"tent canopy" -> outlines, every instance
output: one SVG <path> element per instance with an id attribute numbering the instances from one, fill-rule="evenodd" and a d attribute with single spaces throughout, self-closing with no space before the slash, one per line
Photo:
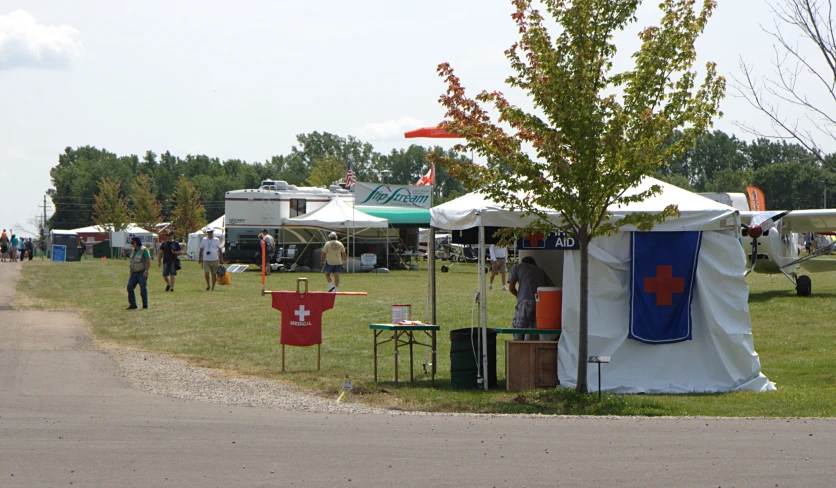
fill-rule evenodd
<path id="1" fill-rule="evenodd" d="M 651 177 L 645 177 L 640 184 L 626 192 L 627 197 L 647 190 L 654 185 L 659 185 L 663 192 L 643 201 L 623 206 L 611 206 L 609 210 L 616 221 L 635 212 L 660 213 L 669 205 L 674 204 L 678 205 L 680 217 L 670 218 L 654 227 L 654 231 L 711 230 L 728 230 L 737 224 L 737 211 L 733 208 Z M 471 193 L 435 207 L 430 210 L 432 227 L 452 230 L 472 228 L 481 225 L 488 227 L 519 227 L 529 224 L 535 219 L 531 216 L 523 216 L 523 211 L 519 210 L 512 211 L 478 193 Z M 553 210 L 545 210 L 553 223 L 561 223 L 560 213 Z M 636 230 L 632 226 L 626 226 L 621 229 L 627 231 Z"/>
<path id="2" fill-rule="evenodd" d="M 333 198 L 330 202 L 318 210 L 302 216 L 287 219 L 283 219 L 283 225 L 290 227 L 322 228 L 331 230 L 361 228 L 388 228 L 388 219 L 372 216 L 352 207 L 339 198 Z"/>
<path id="3" fill-rule="evenodd" d="M 399 207 L 371 206 L 357 206 L 356 209 L 372 216 L 382 218 L 388 220 L 393 227 L 405 227 L 428 226 L 430 222 L 430 211 L 426 209 Z"/>
<path id="4" fill-rule="evenodd" d="M 670 218 L 653 228 L 653 232 L 702 231 L 695 273 L 695 289 L 689 310 L 693 339 L 671 344 L 646 344 L 628 338 L 632 288 L 631 227 L 625 226 L 620 233 L 596 238 L 589 244 L 589 354 L 612 357 L 601 378 L 604 391 L 638 393 L 671 393 L 744 390 L 765 391 L 775 388 L 762 373 L 758 356 L 755 351 L 748 308 L 748 286 L 744 276 L 746 258 L 738 239 L 739 212 L 733 208 L 652 178 L 647 177 L 625 194 L 632 195 L 659 184 L 663 192 L 642 202 L 609 209 L 615 221 L 634 212 L 658 213 L 671 204 L 678 205 L 681 216 Z M 587 358 L 578 358 L 580 307 L 580 251 L 520 251 L 522 255 L 531 253 L 556 282 L 562 277 L 562 314 L 563 330 L 558 347 L 558 372 L 561 385 L 571 387 L 577 384 L 577 364 Z M 472 193 L 431 209 L 433 227 L 455 230 L 477 227 L 521 227 L 532 221 L 533 217 L 523 217 L 523 212 L 509 210 L 479 194 Z M 592 387 L 597 381 L 595 368 L 588 368 L 587 384 Z M 550 220 L 559 224 L 561 217 L 557 211 L 547 210 Z M 542 263 L 557 262 L 553 269 Z"/>

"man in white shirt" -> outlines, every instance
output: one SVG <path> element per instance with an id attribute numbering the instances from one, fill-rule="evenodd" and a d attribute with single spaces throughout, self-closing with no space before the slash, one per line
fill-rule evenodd
<path id="1" fill-rule="evenodd" d="M 219 240 L 215 238 L 213 229 L 207 229 L 207 236 L 201 240 L 199 256 L 199 264 L 203 264 L 205 278 L 207 286 L 205 291 L 214 290 L 216 284 L 218 267 L 222 261 L 222 248 Z M 210 286 L 210 273 L 211 275 L 211 289 Z"/>
<path id="2" fill-rule="evenodd" d="M 502 290 L 507 291 L 506 281 L 507 263 L 507 247 L 499 247 L 493 244 L 491 244 L 489 249 L 491 265 L 491 272 L 489 289 L 492 290 L 492 286 L 494 279 L 497 274 L 501 274 Z"/>

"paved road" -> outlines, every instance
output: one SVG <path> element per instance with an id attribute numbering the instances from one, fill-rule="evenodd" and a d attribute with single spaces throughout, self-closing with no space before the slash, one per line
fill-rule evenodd
<path id="1" fill-rule="evenodd" d="M 836 487 L 836 419 L 779 419 L 528 418 L 469 416 L 326 415 L 226 406 L 167 398 L 133 390 L 119 376 L 114 362 L 91 345 L 85 325 L 71 313 L 9 310 L 19 265 L 0 263 L 0 487 L 143 487 L 160 486 L 183 487 L 337 486 L 374 487 L 484 486 L 673 487 Z"/>

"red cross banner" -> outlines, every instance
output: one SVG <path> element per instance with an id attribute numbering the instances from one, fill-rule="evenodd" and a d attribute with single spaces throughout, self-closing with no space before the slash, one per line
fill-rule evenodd
<path id="1" fill-rule="evenodd" d="M 649 344 L 666 344 L 684 341 L 692 338 L 691 304 L 693 296 L 698 258 L 702 234 L 698 232 L 633 232 L 631 240 L 631 278 L 630 323 L 629 338 Z"/>
<path id="2" fill-rule="evenodd" d="M 280 343 L 284 345 L 299 346 L 310 346 L 322 343 L 322 315 L 324 311 L 333 308 L 336 294 L 325 292 L 311 292 L 302 294 L 294 291 L 286 292 L 272 292 L 272 306 L 282 312 L 281 331 Z"/>

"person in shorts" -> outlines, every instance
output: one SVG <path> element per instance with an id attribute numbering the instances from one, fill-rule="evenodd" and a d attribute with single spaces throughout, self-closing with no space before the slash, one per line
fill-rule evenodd
<path id="1" fill-rule="evenodd" d="M 507 291 L 506 283 L 507 261 L 507 248 L 491 244 L 489 250 L 491 266 L 491 272 L 489 290 L 493 289 L 492 287 L 494 279 L 497 274 L 501 274 L 502 291 Z"/>
<path id="2" fill-rule="evenodd" d="M 166 240 L 160 246 L 157 257 L 158 259 L 158 267 L 162 267 L 162 275 L 166 284 L 165 292 L 174 292 L 175 278 L 177 274 L 177 257 L 181 252 L 181 245 L 174 239 L 172 230 L 165 231 Z"/>
<path id="3" fill-rule="evenodd" d="M 340 281 L 340 275 L 347 263 L 346 253 L 344 245 L 338 240 L 335 232 L 329 233 L 329 241 L 324 245 L 321 257 L 321 263 L 324 270 L 329 292 L 337 292 Z M 331 277 L 332 272 L 334 276 L 333 284 Z"/>
<path id="4" fill-rule="evenodd" d="M 201 240 L 199 256 L 199 264 L 203 264 L 204 273 L 206 284 L 206 291 L 210 290 L 214 291 L 215 285 L 217 281 L 217 274 L 218 268 L 222 260 L 223 253 L 220 242 L 214 235 L 214 229 L 210 228 L 206 230 L 207 236 Z M 210 274 L 211 276 L 211 288 L 210 285 Z"/>

